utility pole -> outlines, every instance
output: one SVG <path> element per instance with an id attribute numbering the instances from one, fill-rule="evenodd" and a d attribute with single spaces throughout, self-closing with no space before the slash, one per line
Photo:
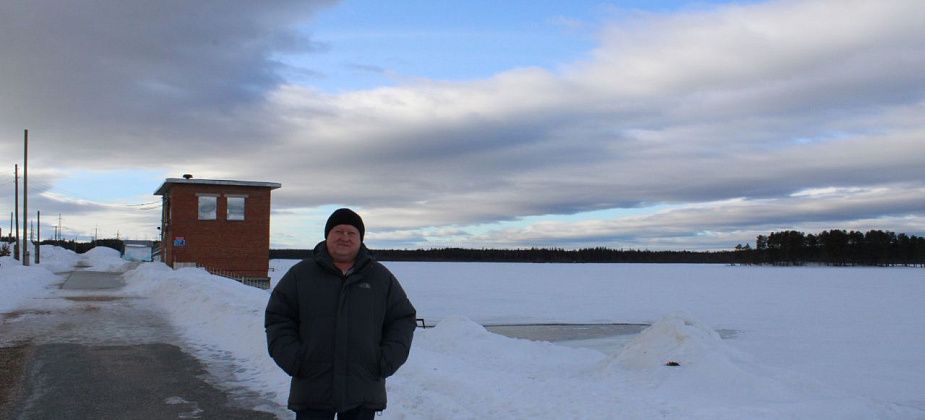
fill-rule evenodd
<path id="1" fill-rule="evenodd" d="M 40 264 L 40 256 L 41 234 L 40 211 L 37 211 L 36 230 L 36 239 L 37 237 L 35 252 L 35 263 L 36 265 Z"/>
<path id="2" fill-rule="evenodd" d="M 21 261 L 20 231 L 19 220 L 19 179 L 18 164 L 14 164 L 15 178 L 15 235 L 16 241 L 14 245 L 14 259 Z"/>
<path id="3" fill-rule="evenodd" d="M 24 132 L 24 159 L 23 182 L 23 206 L 24 222 L 28 220 L 28 191 L 27 187 L 28 177 L 27 173 L 28 163 L 28 131 L 27 128 Z M 32 265 L 30 263 L 29 244 L 24 244 L 23 249 L 23 265 L 26 266 Z M 28 232 L 24 232 L 23 237 L 24 240 L 28 240 Z M 28 223 L 24 223 L 24 230 L 28 230 Z"/>

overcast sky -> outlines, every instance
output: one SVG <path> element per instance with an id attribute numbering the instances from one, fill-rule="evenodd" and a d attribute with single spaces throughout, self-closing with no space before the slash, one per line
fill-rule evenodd
<path id="1" fill-rule="evenodd" d="M 778 230 L 883 229 L 925 236 L 925 1 L 863 0 L 737 2 L 633 1 L 390 2 L 372 1 L 31 1 L 0 3 L 0 154 L 6 167 L 0 175 L 0 212 L 13 213 L 13 164 L 22 165 L 22 131 L 29 128 L 29 209 L 42 211 L 43 237 L 49 237 L 60 216 L 66 238 L 89 236 L 155 239 L 160 221 L 160 201 L 153 193 L 166 178 L 190 173 L 199 178 L 280 182 L 283 188 L 273 191 L 272 242 L 273 247 L 309 247 L 321 239 L 325 217 L 338 206 L 355 207 L 366 220 L 370 247 L 591 247 L 667 249 L 728 249 Z"/>

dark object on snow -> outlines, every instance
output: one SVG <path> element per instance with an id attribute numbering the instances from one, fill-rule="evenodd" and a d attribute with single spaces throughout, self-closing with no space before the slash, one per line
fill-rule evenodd
<path id="1" fill-rule="evenodd" d="M 680 363 L 673 361 L 669 361 L 664 365 L 666 366 L 670 366 L 674 367 L 676 366 L 680 366 Z"/>

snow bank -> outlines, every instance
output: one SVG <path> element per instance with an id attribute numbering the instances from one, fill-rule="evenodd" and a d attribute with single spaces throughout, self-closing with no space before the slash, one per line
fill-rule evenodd
<path id="1" fill-rule="evenodd" d="M 385 419 L 571 418 L 592 419 L 739 419 L 820 418 L 865 419 L 889 417 L 896 413 L 889 408 L 861 398 L 841 395 L 810 379 L 788 372 L 760 367 L 747 356 L 726 345 L 714 331 L 688 314 L 668 315 L 643 332 L 620 352 L 609 356 L 596 351 L 564 347 L 550 343 L 508 338 L 490 333 L 478 324 L 460 316 L 448 317 L 432 329 L 418 330 L 410 360 L 388 384 L 393 408 L 385 412 Z M 666 366 L 667 361 L 675 361 L 679 366 Z"/>
<path id="2" fill-rule="evenodd" d="M 53 272 L 58 273 L 72 271 L 81 259 L 81 256 L 73 251 L 53 245 L 40 245 L 40 262 L 39 266 L 43 267 Z"/>
<path id="3" fill-rule="evenodd" d="M 601 374 L 611 378 L 622 378 L 622 385 L 632 384 L 633 392 L 655 397 L 648 405 L 664 407 L 670 418 L 822 418 L 863 419 L 880 418 L 891 409 L 868 400 L 840 393 L 811 378 L 789 371 L 763 366 L 752 357 L 737 350 L 724 342 L 716 332 L 689 314 L 681 312 L 668 315 L 652 325 L 636 337 L 620 352 L 609 357 L 601 366 Z"/>
<path id="4" fill-rule="evenodd" d="M 742 356 L 723 342 L 718 333 L 686 313 L 681 312 L 666 316 L 646 329 L 613 358 L 612 362 L 626 368 L 653 368 L 666 365 L 672 362 L 685 366 L 693 366 L 707 362 L 711 358 L 715 361 L 730 362 L 730 356 Z"/>
<path id="5" fill-rule="evenodd" d="M 118 272 L 124 270 L 128 262 L 122 259 L 119 251 L 108 247 L 99 246 L 91 249 L 81 255 L 80 266 L 86 266 L 85 271 Z"/>
<path id="6" fill-rule="evenodd" d="M 119 251 L 106 247 L 95 247 L 82 254 L 78 254 L 73 251 L 53 245 L 40 245 L 39 264 L 34 264 L 35 250 L 31 245 L 31 255 L 34 267 L 41 267 L 54 273 L 60 273 L 72 271 L 76 269 L 84 269 L 88 271 L 97 271 L 118 272 L 123 270 L 127 262 L 121 258 Z M 11 258 L 15 265 L 21 263 Z"/>
<path id="7" fill-rule="evenodd" d="M 607 389 L 597 387 L 598 380 L 589 383 L 595 364 L 603 360 L 604 354 L 586 349 L 574 349 L 549 343 L 510 338 L 488 332 L 480 325 L 464 317 L 454 316 L 445 319 L 432 329 L 417 329 L 409 361 L 387 383 L 391 408 L 385 412 L 383 418 L 392 419 L 572 418 L 612 418 L 612 407 L 615 399 L 601 396 Z"/>
<path id="8" fill-rule="evenodd" d="M 0 313 L 12 311 L 26 307 L 30 309 L 47 309 L 67 306 L 66 302 L 53 299 L 38 299 L 49 295 L 49 288 L 55 288 L 65 279 L 57 274 L 69 272 L 80 266 L 92 271 L 121 271 L 127 263 L 121 259 L 118 251 L 105 247 L 96 247 L 81 255 L 63 248 L 51 245 L 40 245 L 40 263 L 25 266 L 11 256 L 0 257 Z M 31 256 L 35 256 L 33 247 Z"/>
<path id="9" fill-rule="evenodd" d="M 20 308 L 34 298 L 42 296 L 48 293 L 46 289 L 61 281 L 61 279 L 42 265 L 25 267 L 11 256 L 0 257 L 0 313 L 9 312 Z"/>

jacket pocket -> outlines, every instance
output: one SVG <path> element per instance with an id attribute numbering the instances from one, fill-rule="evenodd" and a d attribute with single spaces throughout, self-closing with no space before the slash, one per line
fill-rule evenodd
<path id="1" fill-rule="evenodd" d="M 383 365 L 382 352 L 381 347 L 376 350 L 376 357 L 372 366 L 370 372 L 374 377 L 379 378 L 384 378 L 383 371 Z"/>
<path id="2" fill-rule="evenodd" d="M 348 403 L 360 405 L 377 411 L 385 409 L 387 400 L 386 397 L 385 380 L 377 375 L 370 372 L 364 365 L 358 364 L 351 364 L 347 367 L 351 372 L 347 377 Z"/>
<path id="3" fill-rule="evenodd" d="M 320 363 L 316 362 L 304 362 L 300 368 L 298 376 L 300 379 L 315 380 L 322 378 L 325 376 L 330 376 L 333 371 L 333 364 L 324 362 Z"/>

